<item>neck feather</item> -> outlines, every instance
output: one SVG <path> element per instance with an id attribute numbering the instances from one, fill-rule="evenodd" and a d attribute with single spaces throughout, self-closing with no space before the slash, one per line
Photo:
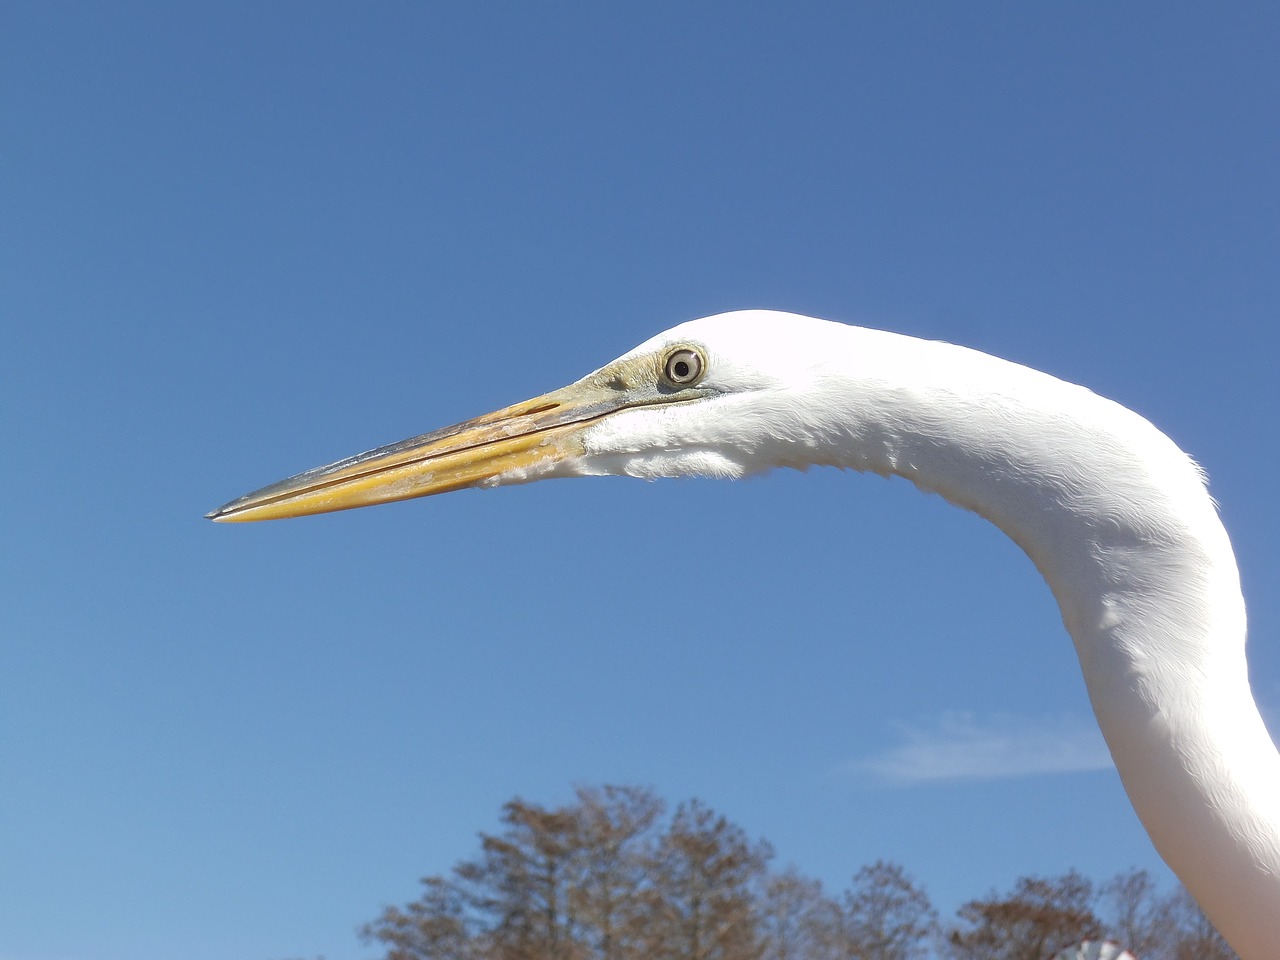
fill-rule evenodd
<path id="1" fill-rule="evenodd" d="M 824 433 L 833 440 L 822 460 L 903 477 L 991 520 L 1025 550 L 1051 587 L 1076 646 L 1093 707 L 1131 801 L 1162 855 L 1245 960 L 1280 957 L 1280 761 L 1251 696 L 1245 659 L 1245 615 L 1235 557 L 1199 470 L 1177 446 L 1142 417 L 1081 387 L 963 348 L 874 333 L 888 339 L 872 352 L 876 379 L 825 377 L 808 420 L 831 418 Z"/>

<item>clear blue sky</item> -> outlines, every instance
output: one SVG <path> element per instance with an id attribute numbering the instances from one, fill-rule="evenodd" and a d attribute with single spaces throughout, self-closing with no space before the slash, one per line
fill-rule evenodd
<path id="1" fill-rule="evenodd" d="M 1161 868 L 1098 747 L 1073 650 L 1032 564 L 990 527 L 900 483 L 825 470 L 738 482 L 567 481 L 420 501 L 300 521 L 226 528 L 202 513 L 266 481 L 558 387 L 681 319 L 748 306 L 780 308 L 966 343 L 1086 384 L 1149 415 L 1206 466 L 1240 557 L 1251 618 L 1253 679 L 1263 705 L 1280 712 L 1277 306 L 1280 301 L 1280 14 L 1272 4 L 708 4 L 7 4 L 0 21 L 3 602 L 0 606 L 0 960 L 198 960 L 368 957 L 353 930 L 465 855 L 508 797 L 560 803 L 575 783 L 646 783 L 671 800 L 699 796 L 832 887 L 875 858 L 900 860 L 946 910 L 1026 873 Z M 697 555 L 671 556 L 663 534 L 672 517 L 700 531 Z"/>

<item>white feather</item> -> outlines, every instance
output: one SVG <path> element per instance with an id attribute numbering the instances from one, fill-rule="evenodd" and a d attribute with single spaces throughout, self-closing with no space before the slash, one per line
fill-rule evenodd
<path id="1" fill-rule="evenodd" d="M 687 322 L 643 344 L 618 362 L 658 356 L 678 344 L 696 345 L 706 357 L 702 400 L 631 408 L 603 418 L 583 431 L 584 455 L 553 470 L 557 475 L 618 474 L 647 478 L 692 474 L 732 478 L 774 467 L 829 465 L 898 475 L 994 522 L 1027 552 L 1051 587 L 1076 647 L 1095 712 L 1129 796 L 1160 852 L 1244 960 L 1280 958 L 1280 761 L 1251 697 L 1244 654 L 1245 615 L 1234 554 L 1196 464 L 1141 416 L 1074 384 L 965 348 L 770 311 L 746 311 Z"/>

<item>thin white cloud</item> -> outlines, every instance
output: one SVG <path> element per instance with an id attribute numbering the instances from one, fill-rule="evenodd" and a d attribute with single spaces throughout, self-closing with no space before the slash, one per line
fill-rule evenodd
<path id="1" fill-rule="evenodd" d="M 1093 720 L 1069 717 L 1029 718 L 1004 714 L 981 718 L 969 713 L 948 712 L 922 725 L 901 727 L 899 743 L 878 754 L 842 766 L 839 772 L 859 774 L 890 785 L 907 785 L 948 780 L 981 780 L 1109 769 L 1113 766 L 1110 754 Z"/>

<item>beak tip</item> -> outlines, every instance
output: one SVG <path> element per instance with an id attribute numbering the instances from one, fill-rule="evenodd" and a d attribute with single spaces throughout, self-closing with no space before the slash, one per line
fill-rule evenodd
<path id="1" fill-rule="evenodd" d="M 221 506 L 204 514 L 204 519 L 219 523 L 227 521 L 231 512 L 228 508 L 232 505 L 229 503 Z"/>

